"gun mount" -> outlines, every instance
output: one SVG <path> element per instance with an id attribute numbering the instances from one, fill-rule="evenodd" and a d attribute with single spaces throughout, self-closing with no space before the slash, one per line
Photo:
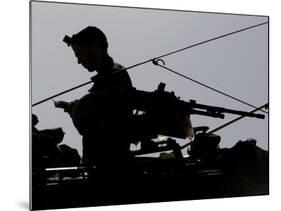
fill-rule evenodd
<path id="1" fill-rule="evenodd" d="M 128 99 L 131 99 L 131 107 L 142 113 L 139 116 L 137 111 L 135 117 L 136 121 L 132 124 L 143 129 L 137 133 L 140 134 L 149 134 L 154 137 L 160 134 L 185 139 L 188 135 L 189 129 L 192 127 L 189 119 L 190 115 L 200 115 L 215 118 L 224 118 L 225 114 L 232 114 L 255 118 L 264 119 L 266 115 L 256 113 L 230 109 L 221 107 L 202 104 L 198 104 L 195 100 L 191 100 L 188 102 L 182 100 L 176 96 L 174 92 L 165 92 L 165 83 L 160 83 L 157 90 L 153 92 L 142 91 L 134 89 L 129 93 Z"/>

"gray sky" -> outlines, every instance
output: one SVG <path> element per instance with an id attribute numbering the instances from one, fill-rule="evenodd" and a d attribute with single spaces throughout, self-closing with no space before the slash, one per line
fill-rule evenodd
<path id="1" fill-rule="evenodd" d="M 33 2 L 32 7 L 32 103 L 36 102 L 64 90 L 88 81 L 92 74 L 78 64 L 71 49 L 62 40 L 65 34 L 71 35 L 90 25 L 96 26 L 103 30 L 109 40 L 109 53 L 115 61 L 126 67 L 140 62 L 192 44 L 243 28 L 267 21 L 266 17 L 231 15 L 155 10 L 79 5 Z M 250 103 L 259 107 L 268 101 L 268 70 L 267 41 L 268 37 L 267 24 L 259 27 L 211 42 L 164 58 L 167 66 L 177 71 Z M 199 103 L 249 111 L 253 109 L 247 106 L 177 76 L 150 63 L 128 70 L 135 88 L 154 92 L 160 82 L 165 82 L 167 91 L 173 91 L 184 100 L 194 99 Z M 268 150 L 268 121 L 267 117 L 263 120 L 252 118 L 246 118 L 218 132 L 222 136 L 221 147 L 231 147 L 239 140 L 254 138 L 258 140 L 258 146 Z M 75 129 L 69 116 L 61 110 L 54 108 L 52 100 L 32 108 L 32 110 L 39 118 L 38 129 L 62 127 L 66 134 L 63 142 L 81 151 L 81 137 Z M 207 117 L 193 115 L 191 119 L 194 126 L 208 125 L 212 129 L 235 117 L 235 115 L 226 115 L 225 119 L 215 119 Z M 54 99 L 69 101 L 83 97 L 91 85 L 89 85 Z M 180 145 L 187 142 L 184 140 L 180 140 Z"/>

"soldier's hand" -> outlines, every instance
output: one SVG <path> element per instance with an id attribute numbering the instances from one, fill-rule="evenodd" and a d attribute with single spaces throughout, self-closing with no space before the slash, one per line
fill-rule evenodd
<path id="1" fill-rule="evenodd" d="M 67 109 L 68 108 L 70 104 L 68 102 L 62 101 L 53 101 L 55 106 L 55 107 L 60 108 Z"/>

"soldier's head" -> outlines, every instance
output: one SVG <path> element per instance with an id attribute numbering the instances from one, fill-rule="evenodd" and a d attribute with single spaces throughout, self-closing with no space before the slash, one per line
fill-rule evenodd
<path id="1" fill-rule="evenodd" d="M 65 37 L 63 41 L 67 43 L 69 47 L 70 46 L 71 46 L 77 59 L 78 64 L 80 64 L 84 67 L 89 71 L 91 72 L 95 70 L 98 71 L 100 70 L 106 58 L 108 58 L 108 52 L 107 54 L 108 44 L 107 39 L 105 35 L 99 28 L 91 26 L 87 27 L 71 37 L 65 36 Z"/>

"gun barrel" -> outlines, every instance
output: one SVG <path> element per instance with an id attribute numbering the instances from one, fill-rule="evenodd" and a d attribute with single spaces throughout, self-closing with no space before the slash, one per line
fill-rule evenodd
<path id="1" fill-rule="evenodd" d="M 243 116 L 252 117 L 262 119 L 266 118 L 264 117 L 266 116 L 262 114 L 258 114 L 250 112 L 249 112 L 238 110 L 229 109 L 221 107 L 205 105 L 201 104 L 197 104 L 196 102 L 191 100 L 188 106 L 189 106 L 196 109 L 203 109 L 208 111 L 212 113 L 226 113 L 235 114 Z"/>
<path id="2" fill-rule="evenodd" d="M 158 91 L 154 92 L 142 91 L 134 89 L 131 96 L 133 96 L 134 100 L 134 105 L 140 109 L 146 110 L 147 105 L 148 105 L 152 104 L 146 102 L 158 102 L 160 107 L 160 103 L 165 104 L 166 102 L 171 103 L 169 102 L 174 102 L 174 105 L 178 105 L 180 108 L 185 110 L 190 114 L 194 114 L 213 117 L 216 118 L 224 118 L 224 113 L 227 113 L 239 115 L 247 117 L 252 117 L 261 119 L 265 119 L 265 115 L 261 114 L 257 114 L 252 112 L 249 112 L 238 110 L 229 109 L 221 107 L 207 105 L 201 104 L 197 104 L 195 100 L 191 100 L 188 102 L 181 100 L 178 99 L 174 94 L 166 92 L 160 92 Z"/>

